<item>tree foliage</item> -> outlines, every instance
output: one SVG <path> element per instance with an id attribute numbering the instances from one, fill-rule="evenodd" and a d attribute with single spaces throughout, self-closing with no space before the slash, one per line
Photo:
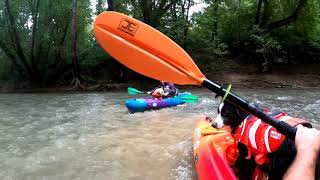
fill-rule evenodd
<path id="1" fill-rule="evenodd" d="M 72 31 L 72 0 L 5 0 L 0 2 L 0 81 L 26 81 L 37 84 L 54 84 L 70 82 L 72 78 L 72 58 L 77 58 L 79 66 L 79 73 L 86 73 L 91 77 L 91 69 L 96 69 L 102 66 L 112 66 L 114 71 L 129 73 L 128 78 L 131 74 L 121 65 L 103 61 L 109 57 L 95 41 L 92 28 L 94 17 L 105 10 L 115 10 L 132 16 L 160 30 L 171 38 L 193 55 L 201 53 L 204 57 L 211 56 L 217 58 L 232 55 L 242 57 L 244 62 L 261 65 L 262 70 L 268 70 L 272 65 L 291 63 L 309 63 L 319 61 L 320 49 L 320 1 L 316 0 L 259 0 L 255 1 L 249 0 L 116 0 L 78 0 L 76 30 Z M 72 38 L 75 31 L 77 35 L 77 45 L 75 57 L 72 49 Z M 207 5 L 201 10 L 194 13 L 192 11 L 199 3 Z M 207 65 L 207 59 L 196 61 L 201 66 Z M 105 78 L 118 79 L 110 76 Z"/>

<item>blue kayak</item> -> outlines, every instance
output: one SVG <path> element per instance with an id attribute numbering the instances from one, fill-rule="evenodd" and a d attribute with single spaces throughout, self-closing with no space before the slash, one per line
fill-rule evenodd
<path id="1" fill-rule="evenodd" d="M 126 106 L 131 113 L 147 111 L 148 110 L 154 110 L 163 108 L 176 106 L 182 104 L 186 103 L 185 102 L 181 97 L 186 96 L 184 95 L 189 95 L 192 93 L 185 92 L 187 93 L 182 93 L 177 96 L 163 99 L 161 100 L 150 98 L 144 98 L 134 99 L 130 99 L 125 102 Z"/>

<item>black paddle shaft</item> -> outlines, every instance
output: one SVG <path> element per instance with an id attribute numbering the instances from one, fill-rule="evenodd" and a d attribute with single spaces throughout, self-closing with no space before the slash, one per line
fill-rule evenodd
<path id="1" fill-rule="evenodd" d="M 295 127 L 293 127 L 286 123 L 282 121 L 280 121 L 269 115 L 265 113 L 261 110 L 259 109 L 253 104 L 241 98 L 235 94 L 231 93 L 229 93 L 226 98 L 227 101 L 233 104 L 243 110 L 259 118 L 263 121 L 274 127 L 281 133 L 293 140 L 295 139 L 296 131 L 297 131 Z M 207 88 L 214 92 L 219 96 L 223 97 L 226 93 L 226 89 L 223 88 L 217 84 L 207 79 L 205 79 L 202 84 L 202 86 Z"/>

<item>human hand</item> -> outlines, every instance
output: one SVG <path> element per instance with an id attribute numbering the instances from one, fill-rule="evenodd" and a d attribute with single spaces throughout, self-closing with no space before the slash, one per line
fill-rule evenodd
<path id="1" fill-rule="evenodd" d="M 301 126 L 303 125 L 298 125 L 295 139 L 295 143 L 297 150 L 298 153 L 306 153 L 311 152 L 309 153 L 314 153 L 318 154 L 320 150 L 320 131 L 314 128 L 309 128 Z"/>

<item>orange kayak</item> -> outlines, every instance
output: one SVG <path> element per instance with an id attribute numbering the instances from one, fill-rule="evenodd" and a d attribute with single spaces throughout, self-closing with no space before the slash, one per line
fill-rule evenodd
<path id="1" fill-rule="evenodd" d="M 194 159 L 197 173 L 199 180 L 233 180 L 237 179 L 232 170 L 230 165 L 235 163 L 238 153 L 237 148 L 235 148 L 235 144 L 232 135 L 228 131 L 219 129 L 219 130 L 212 127 L 207 118 L 202 118 L 197 121 L 196 126 L 194 133 L 193 150 L 194 148 Z"/>

